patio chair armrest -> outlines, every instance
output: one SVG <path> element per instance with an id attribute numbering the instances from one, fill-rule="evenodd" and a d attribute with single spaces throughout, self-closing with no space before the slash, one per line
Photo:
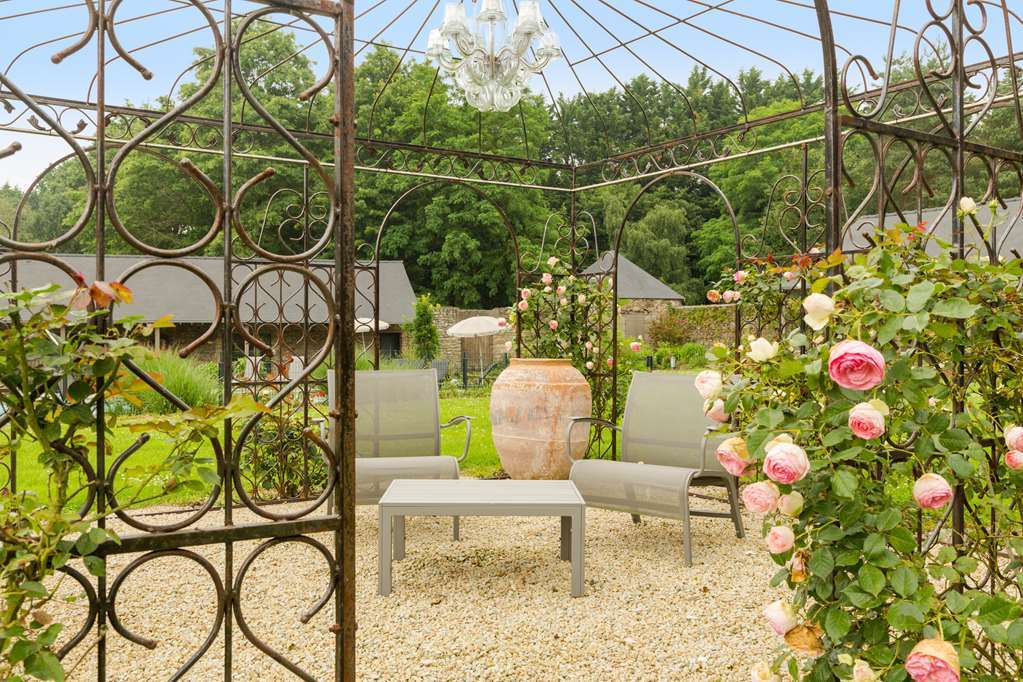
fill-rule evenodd
<path id="1" fill-rule="evenodd" d="M 566 444 L 565 457 L 570 460 L 570 464 L 576 461 L 571 457 L 572 443 L 572 431 L 575 426 L 580 423 L 596 424 L 610 428 L 617 432 L 621 432 L 621 428 L 612 422 L 604 419 L 592 417 L 569 417 L 570 423 L 567 430 L 566 437 Z"/>
<path id="2" fill-rule="evenodd" d="M 462 455 L 456 460 L 460 463 L 466 459 L 469 450 L 471 435 L 471 417 L 463 415 L 461 416 L 456 416 L 448 422 L 440 425 L 441 430 L 464 422 L 466 425 L 466 433 L 464 447 Z"/>

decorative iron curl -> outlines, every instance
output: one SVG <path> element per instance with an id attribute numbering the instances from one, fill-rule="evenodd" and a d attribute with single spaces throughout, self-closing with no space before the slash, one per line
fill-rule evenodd
<path id="1" fill-rule="evenodd" d="M 298 274 L 319 293 L 327 310 L 328 323 L 323 344 L 297 377 L 290 377 L 287 383 L 266 402 L 266 408 L 272 409 L 297 387 L 307 380 L 315 369 L 325 361 L 330 352 L 337 331 L 337 314 L 329 287 L 308 269 L 293 264 L 271 264 L 253 270 L 239 285 L 232 310 L 233 326 L 245 340 L 265 352 L 270 352 L 270 347 L 251 333 L 245 326 L 240 315 L 241 301 L 247 290 L 258 282 L 263 275 L 276 272 L 290 272 Z M 323 505 L 337 485 L 337 455 L 321 439 L 313 438 L 308 428 L 304 433 L 305 437 L 320 449 L 328 464 L 328 479 L 323 491 L 307 507 L 283 513 L 276 513 L 257 504 L 245 489 L 240 463 L 246 442 L 256 425 L 268 415 L 261 413 L 249 419 L 241 429 L 237 437 L 232 455 L 232 477 L 240 499 L 245 506 L 258 515 L 268 519 L 280 521 L 300 518 L 311 513 Z"/>
<path id="2" fill-rule="evenodd" d="M 266 551 L 278 545 L 289 543 L 303 544 L 312 547 L 322 556 L 328 567 L 330 575 L 328 587 L 313 606 L 299 616 L 299 621 L 303 624 L 307 624 L 328 602 L 337 587 L 338 579 L 338 571 L 337 564 L 330 552 L 323 544 L 308 536 L 288 536 L 266 540 L 248 555 L 239 568 L 234 581 L 232 607 L 235 619 L 245 638 L 261 651 L 298 677 L 309 682 L 316 682 L 316 679 L 254 634 L 245 617 L 241 606 L 244 580 L 254 562 Z"/>
<path id="3" fill-rule="evenodd" d="M 223 583 L 215 567 L 204 557 L 188 549 L 178 548 L 153 551 L 137 558 L 127 565 L 111 584 L 106 611 L 111 626 L 120 635 L 131 642 L 152 650 L 158 646 L 158 642 L 131 632 L 121 621 L 116 610 L 118 596 L 125 580 L 143 565 L 160 558 L 175 556 L 184 558 L 194 562 L 206 571 L 214 586 L 216 596 L 215 613 L 215 620 L 204 642 L 169 679 L 175 681 L 180 680 L 210 648 L 219 634 L 225 615 L 225 591 Z"/>

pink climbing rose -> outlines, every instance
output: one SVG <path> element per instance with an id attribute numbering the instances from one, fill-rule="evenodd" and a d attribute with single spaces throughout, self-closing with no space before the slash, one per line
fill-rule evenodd
<path id="1" fill-rule="evenodd" d="M 719 399 L 712 402 L 708 401 L 708 403 L 705 407 L 705 415 L 709 418 L 720 423 L 726 423 L 729 419 L 729 415 L 725 412 L 723 400 Z"/>
<path id="2" fill-rule="evenodd" d="M 517 306 L 519 310 L 524 312 L 524 311 L 528 310 L 529 306 L 527 299 L 523 299 L 518 302 Z"/>
<path id="3" fill-rule="evenodd" d="M 744 270 L 739 270 L 734 273 L 733 278 L 734 282 L 741 285 L 748 277 L 748 272 Z"/>
<path id="4" fill-rule="evenodd" d="M 831 351 L 828 366 L 830 378 L 841 387 L 853 390 L 869 390 L 882 383 L 885 377 L 885 361 L 880 352 L 862 341 L 847 339 L 833 346 Z"/>
<path id="5" fill-rule="evenodd" d="M 912 650 L 907 658 L 905 665 L 906 671 L 914 682 L 958 682 L 960 678 L 960 664 L 958 654 L 953 646 L 941 639 L 926 639 L 919 642 Z"/>
<path id="6" fill-rule="evenodd" d="M 1018 450 L 1023 451 L 1023 427 L 1014 425 L 1006 428 L 1004 432 L 1004 436 L 1007 447 L 1012 450 Z"/>
<path id="7" fill-rule="evenodd" d="M 752 465 L 745 441 L 737 436 L 725 440 L 717 448 L 715 454 L 718 461 L 726 471 L 736 477 L 740 477 L 747 474 Z"/>
<path id="8" fill-rule="evenodd" d="M 527 288 L 525 288 L 521 290 L 521 298 L 524 299 L 528 299 L 532 294 L 531 290 Z"/>
<path id="9" fill-rule="evenodd" d="M 542 273 L 541 282 L 546 285 L 550 285 L 553 281 L 553 275 L 548 272 Z"/>
<path id="10" fill-rule="evenodd" d="M 558 329 L 559 325 L 558 321 L 556 320 L 550 320 L 549 322 L 549 326 L 552 331 L 556 331 Z"/>
<path id="11" fill-rule="evenodd" d="M 767 481 L 760 481 L 743 487 L 742 498 L 747 508 L 756 513 L 760 513 L 764 514 L 773 512 L 777 509 L 780 495 L 780 491 L 774 483 Z"/>
<path id="12" fill-rule="evenodd" d="M 773 602 L 763 609 L 763 614 L 768 623 L 771 628 L 777 635 L 782 636 L 794 628 L 799 624 L 795 610 L 789 602 L 780 599 Z"/>
<path id="13" fill-rule="evenodd" d="M 878 438 L 885 433 L 885 415 L 874 402 L 864 402 L 856 405 L 850 411 L 848 419 L 848 426 L 856 437 L 866 440 L 870 440 Z"/>
<path id="14" fill-rule="evenodd" d="M 1017 450 L 1010 450 L 1004 455 L 1004 460 L 1007 467 L 1013 470 L 1018 470 L 1023 469 L 1023 451 Z"/>
<path id="15" fill-rule="evenodd" d="M 634 341 L 630 343 L 630 350 L 635 353 L 640 351 L 642 347 L 641 343 L 637 341 Z"/>
<path id="16" fill-rule="evenodd" d="M 913 487 L 913 496 L 920 507 L 927 509 L 939 509 L 947 505 L 953 496 L 953 490 L 946 480 L 938 474 L 932 473 L 924 473 L 915 483 Z"/>
<path id="17" fill-rule="evenodd" d="M 804 478 L 810 472 L 810 463 L 805 451 L 799 446 L 793 443 L 777 442 L 768 449 L 763 465 L 763 472 L 773 481 L 786 485 L 790 485 Z"/>
<path id="18" fill-rule="evenodd" d="M 795 541 L 795 536 L 791 527 L 782 525 L 773 527 L 768 532 L 766 539 L 766 543 L 769 550 L 772 554 L 782 554 L 792 549 Z"/>

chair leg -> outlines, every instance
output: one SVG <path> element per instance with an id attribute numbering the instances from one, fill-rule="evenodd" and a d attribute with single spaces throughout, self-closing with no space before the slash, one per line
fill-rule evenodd
<path id="1" fill-rule="evenodd" d="M 636 514 L 631 514 L 631 518 L 634 524 L 638 525 L 641 524 L 642 520 L 640 515 Z"/>
<path id="2" fill-rule="evenodd" d="M 733 477 L 728 477 L 727 482 L 727 487 L 731 512 L 737 538 L 741 539 L 744 538 L 744 530 L 738 496 L 738 487 L 737 480 Z"/>
<path id="3" fill-rule="evenodd" d="M 683 543 L 684 565 L 689 568 L 693 565 L 692 556 L 692 545 L 690 515 L 689 498 L 689 482 L 688 480 L 683 484 L 682 497 L 682 525 Z"/>
<path id="4" fill-rule="evenodd" d="M 452 517 L 453 521 L 453 541 L 460 541 L 460 518 L 461 517 L 457 516 Z"/>

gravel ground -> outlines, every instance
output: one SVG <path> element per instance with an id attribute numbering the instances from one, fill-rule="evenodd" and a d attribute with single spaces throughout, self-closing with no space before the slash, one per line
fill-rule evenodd
<path id="1" fill-rule="evenodd" d="M 559 521 L 554 518 L 464 518 L 460 543 L 451 541 L 449 519 L 409 518 L 406 560 L 394 563 L 394 592 L 387 598 L 376 595 L 376 508 L 360 507 L 357 516 L 358 675 L 365 680 L 746 680 L 751 662 L 771 657 L 779 643 L 761 622 L 760 609 L 774 597 L 768 582 L 774 571 L 752 519 L 747 517 L 748 538 L 737 541 L 727 520 L 693 519 L 695 565 L 687 570 L 682 563 L 679 523 L 652 518 L 635 527 L 626 514 L 589 509 L 587 517 L 586 597 L 574 599 L 569 595 L 570 564 L 559 560 Z M 147 564 L 126 580 L 117 601 L 117 614 L 131 631 L 160 642 L 152 651 L 111 633 L 108 644 L 108 680 L 166 680 L 204 641 L 213 622 L 214 591 L 208 574 L 186 558 L 166 557 Z M 309 546 L 285 543 L 266 552 L 254 563 L 243 585 L 242 609 L 254 633 L 318 679 L 332 678 L 332 608 L 330 604 L 305 626 L 297 618 L 321 596 L 328 575 L 321 557 Z M 233 655 L 236 680 L 289 680 L 295 677 L 248 642 L 235 626 Z M 223 634 L 184 678 L 191 680 L 223 679 Z M 65 661 L 75 665 L 71 680 L 95 679 L 95 653 L 83 642 Z M 57 605 L 51 610 L 72 629 L 80 623 L 82 605 Z M 215 546 L 197 549 L 220 571 L 223 567 L 223 548 Z M 237 544 L 235 570 L 257 543 Z M 113 558 L 109 572 L 112 579 L 132 557 Z M 256 520 L 249 512 L 237 511 L 237 524 Z"/>

